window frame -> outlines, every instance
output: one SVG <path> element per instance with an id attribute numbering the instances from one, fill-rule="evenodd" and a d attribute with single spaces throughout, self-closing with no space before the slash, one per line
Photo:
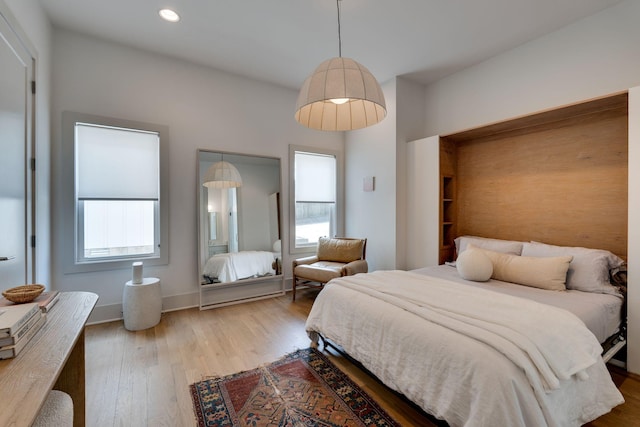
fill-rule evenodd
<path id="1" fill-rule="evenodd" d="M 327 155 L 335 157 L 336 161 L 336 210 L 335 215 L 336 219 L 335 230 L 335 235 L 330 237 L 340 236 L 344 235 L 344 162 L 342 152 L 334 150 L 315 147 L 296 145 L 289 145 L 289 195 L 289 246 L 291 254 L 308 254 L 317 252 L 317 244 L 300 247 L 296 247 L 296 218 L 295 214 L 296 208 L 295 175 L 295 156 L 297 152 L 322 155 Z"/>
<path id="2" fill-rule="evenodd" d="M 74 236 L 64 240 L 63 257 L 63 267 L 65 273 L 89 272 L 131 268 L 131 263 L 135 261 L 141 261 L 146 265 L 166 265 L 169 261 L 169 178 L 168 170 L 169 150 L 169 128 L 163 125 L 66 111 L 62 113 L 62 145 L 61 174 L 62 184 L 61 197 L 63 205 L 63 223 L 62 229 L 65 236 Z M 101 126 L 148 131 L 157 133 L 159 137 L 159 197 L 154 212 L 158 225 L 154 233 L 159 234 L 157 242 L 158 246 L 158 253 L 153 255 L 129 255 L 116 258 L 78 259 L 78 245 L 83 231 L 79 228 L 83 222 L 81 218 L 83 204 L 78 200 L 76 191 L 75 138 L 75 129 L 76 123 L 85 123 Z"/>

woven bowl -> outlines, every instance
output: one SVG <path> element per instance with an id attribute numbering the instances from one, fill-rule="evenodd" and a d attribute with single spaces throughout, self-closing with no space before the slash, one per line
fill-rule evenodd
<path id="1" fill-rule="evenodd" d="M 2 294 L 6 299 L 15 303 L 25 303 L 29 302 L 33 300 L 41 294 L 44 290 L 46 286 L 39 284 L 32 284 L 28 285 L 24 285 L 8 289 L 2 292 Z"/>

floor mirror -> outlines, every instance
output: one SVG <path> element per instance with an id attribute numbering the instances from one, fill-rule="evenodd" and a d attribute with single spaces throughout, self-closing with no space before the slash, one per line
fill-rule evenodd
<path id="1" fill-rule="evenodd" d="M 199 149 L 197 153 L 198 231 L 198 272 L 200 295 L 200 308 L 205 309 L 284 294 L 284 278 L 282 272 L 281 233 L 281 160 L 276 158 Z"/>

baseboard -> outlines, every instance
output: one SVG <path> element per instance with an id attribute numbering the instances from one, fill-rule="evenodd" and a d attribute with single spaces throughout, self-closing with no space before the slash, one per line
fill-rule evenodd
<path id="1" fill-rule="evenodd" d="M 123 312 L 122 303 L 108 305 L 96 306 L 89 317 L 87 324 L 90 325 L 122 320 L 123 318 Z M 162 300 L 162 312 L 167 312 L 180 310 L 199 306 L 199 293 L 191 293 L 189 294 L 185 294 L 163 297 Z"/>
<path id="2" fill-rule="evenodd" d="M 291 278 L 285 278 L 284 283 L 285 291 L 292 291 L 293 287 L 293 279 Z"/>
<path id="3" fill-rule="evenodd" d="M 193 293 L 162 297 L 162 312 L 167 312 L 180 310 L 195 307 L 199 307 L 200 301 L 199 292 Z M 87 323 L 89 325 L 118 321 L 123 319 L 123 312 L 122 303 L 106 305 L 96 306 L 90 316 Z M 285 292 L 292 292 L 292 277 L 285 280 Z"/>

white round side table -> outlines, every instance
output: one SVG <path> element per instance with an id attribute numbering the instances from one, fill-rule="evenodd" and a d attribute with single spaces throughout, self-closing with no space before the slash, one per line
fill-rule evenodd
<path id="1" fill-rule="evenodd" d="M 143 278 L 142 284 L 134 284 L 130 281 L 126 282 L 123 293 L 123 310 L 124 324 L 126 329 L 132 331 L 146 329 L 155 326 L 160 322 L 162 306 L 160 279 L 151 277 L 149 278 Z"/>

